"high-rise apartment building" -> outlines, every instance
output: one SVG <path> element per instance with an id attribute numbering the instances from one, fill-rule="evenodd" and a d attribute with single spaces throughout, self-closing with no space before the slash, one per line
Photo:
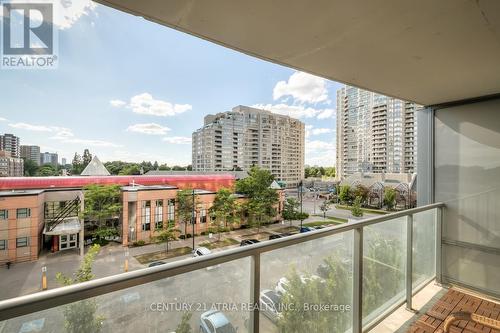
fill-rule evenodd
<path id="1" fill-rule="evenodd" d="M 7 134 L 1 135 L 0 136 L 0 150 L 6 151 L 9 153 L 11 157 L 15 158 L 19 158 L 20 156 L 20 141 L 19 137 L 15 136 L 16 135 L 5 133 Z"/>
<path id="2" fill-rule="evenodd" d="M 40 154 L 40 164 L 42 165 L 46 164 L 50 164 L 55 167 L 59 166 L 58 165 L 58 154 L 56 153 L 52 153 L 46 152 Z"/>
<path id="3" fill-rule="evenodd" d="M 237 106 L 230 111 L 213 115 L 207 115 L 204 120 L 204 126 L 193 133 L 192 138 L 192 161 L 193 171 L 202 171 L 206 172 L 236 170 L 249 170 L 253 165 L 270 170 L 277 180 L 285 183 L 287 187 L 296 186 L 303 177 L 304 172 L 305 136 L 305 127 L 303 123 L 296 119 L 287 116 L 275 114 L 267 111 L 244 106 Z"/>
<path id="4" fill-rule="evenodd" d="M 9 151 L 0 150 L 0 177 L 22 177 L 24 173 L 24 161 L 20 158 L 12 157 Z"/>
<path id="5" fill-rule="evenodd" d="M 394 173 L 412 173 L 416 171 L 416 126 L 415 111 L 421 106 L 408 102 L 349 86 L 345 86 L 337 91 L 337 151 L 336 162 L 338 179 L 342 179 L 357 172 Z"/>
<path id="6" fill-rule="evenodd" d="M 20 148 L 20 157 L 25 159 L 26 160 L 30 160 L 34 162 L 38 165 L 40 165 L 40 148 L 39 146 L 31 145 L 21 145 Z"/>

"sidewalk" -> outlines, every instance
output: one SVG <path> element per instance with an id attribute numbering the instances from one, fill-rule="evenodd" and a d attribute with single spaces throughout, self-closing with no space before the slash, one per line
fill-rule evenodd
<path id="1" fill-rule="evenodd" d="M 59 271 L 70 277 L 79 267 L 82 259 L 76 249 L 53 253 L 42 253 L 37 261 L 13 264 L 10 269 L 0 267 L 2 279 L 2 288 L 0 288 L 0 300 L 38 292 L 41 288 L 42 267 L 47 267 L 47 274 L 48 290 L 62 286 L 56 282 L 55 276 Z M 127 248 L 117 243 L 111 243 L 102 247 L 93 265 L 93 274 L 98 278 L 123 273 L 127 249 L 129 253 L 129 271 L 148 267 L 139 263 L 133 256 L 160 251 L 165 251 L 166 243 L 143 245 L 145 246 Z M 241 240 L 246 238 L 255 238 L 256 228 L 250 228 L 221 233 L 221 239 L 232 238 L 236 240 L 238 244 L 213 250 L 215 252 L 230 248 L 239 246 Z M 268 225 L 260 227 L 260 234 L 264 234 L 262 240 L 267 239 L 267 234 L 280 233 L 279 229 L 286 228 L 291 225 L 295 227 L 300 226 L 300 221 L 295 221 L 291 224 L 287 222 Z M 169 242 L 169 249 L 184 247 L 192 247 L 192 238 Z M 207 241 L 217 241 L 218 235 L 214 233 L 211 239 L 208 235 L 195 237 L 195 248 L 201 243 Z M 329 221 L 321 217 L 313 216 L 304 221 L 304 223 L 318 221 Z M 175 261 L 188 258 L 192 255 L 185 255 L 165 260 L 169 261 Z"/>

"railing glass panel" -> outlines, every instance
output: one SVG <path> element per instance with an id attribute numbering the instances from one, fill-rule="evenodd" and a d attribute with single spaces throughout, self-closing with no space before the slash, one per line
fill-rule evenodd
<path id="1" fill-rule="evenodd" d="M 0 322 L 0 329 L 3 324 L 3 332 L 64 332 L 95 333 L 101 326 L 101 332 L 176 332 L 184 317 L 186 324 L 191 326 L 193 332 L 214 332 L 207 330 L 199 330 L 202 325 L 205 329 L 211 325 L 225 333 L 234 333 L 231 327 L 238 328 L 238 332 L 248 332 L 250 313 L 250 278 L 251 258 L 247 257 L 222 264 L 163 279 L 103 295 L 67 305 L 61 306 Z M 69 324 L 73 329 L 65 329 Z"/>
<path id="2" fill-rule="evenodd" d="M 351 328 L 352 322 L 352 251 L 353 231 L 347 231 L 342 233 L 271 251 L 261 255 L 261 299 L 269 304 L 269 298 L 275 297 L 281 310 L 276 312 L 262 304 L 260 319 L 260 332 L 345 332 Z"/>
<path id="3" fill-rule="evenodd" d="M 364 228 L 363 251 L 363 277 L 362 281 L 363 289 L 363 298 L 362 310 L 364 323 L 368 323 L 389 308 L 402 300 L 405 296 L 406 249 L 406 217 L 402 217 L 369 226 Z"/>
<path id="4" fill-rule="evenodd" d="M 412 284 L 414 289 L 423 283 L 436 276 L 436 227 L 437 209 L 432 209 L 430 210 L 414 214 L 413 219 L 413 269 Z"/>

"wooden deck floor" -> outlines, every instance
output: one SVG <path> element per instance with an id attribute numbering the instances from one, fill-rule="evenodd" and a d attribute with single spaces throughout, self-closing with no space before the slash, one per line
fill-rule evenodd
<path id="1" fill-rule="evenodd" d="M 483 316 L 498 320 L 500 319 L 500 304 L 495 303 L 470 295 L 464 293 L 454 289 L 451 289 L 409 328 L 409 333 L 424 333 L 443 332 L 443 323 L 447 316 L 454 312 L 461 311 L 467 311 L 476 313 Z M 450 333 L 500 333 L 500 330 L 495 330 L 473 322 L 463 321 L 458 321 L 450 328 Z"/>

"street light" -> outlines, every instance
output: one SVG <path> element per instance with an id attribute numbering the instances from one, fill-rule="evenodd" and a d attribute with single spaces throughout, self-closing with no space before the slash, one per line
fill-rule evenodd
<path id="1" fill-rule="evenodd" d="M 47 290 L 47 275 L 46 277 L 47 267 L 45 266 L 43 266 L 41 270 L 42 272 L 42 290 Z"/>
<path id="2" fill-rule="evenodd" d="M 192 244 L 193 252 L 195 249 L 195 189 L 193 189 L 192 192 L 192 215 L 191 219 L 192 225 Z"/>
<path id="3" fill-rule="evenodd" d="M 300 228 L 302 228 L 303 220 L 303 184 L 302 180 L 301 180 L 298 185 L 298 192 L 300 200 Z"/>

